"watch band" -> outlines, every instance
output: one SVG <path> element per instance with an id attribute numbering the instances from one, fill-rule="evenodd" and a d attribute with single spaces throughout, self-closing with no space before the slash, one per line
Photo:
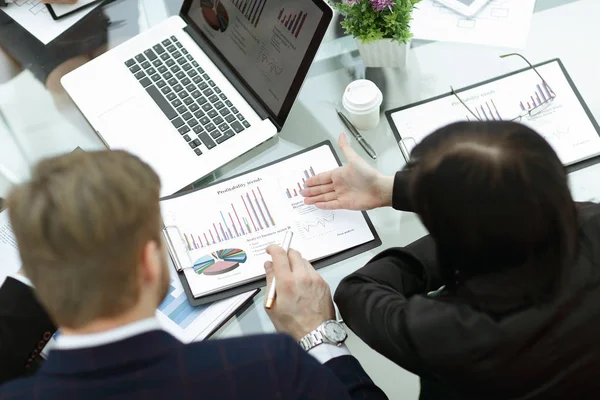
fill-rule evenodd
<path id="1" fill-rule="evenodd" d="M 322 333 L 317 329 L 308 334 L 302 338 L 299 342 L 300 346 L 306 351 L 307 351 L 325 342 Z"/>

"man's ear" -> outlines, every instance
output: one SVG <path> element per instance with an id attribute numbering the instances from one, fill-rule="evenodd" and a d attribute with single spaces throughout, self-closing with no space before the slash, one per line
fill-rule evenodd
<path id="1" fill-rule="evenodd" d="M 143 248 L 141 260 L 141 270 L 144 283 L 155 283 L 160 278 L 162 264 L 161 261 L 161 248 L 156 241 L 152 240 L 147 242 Z"/>

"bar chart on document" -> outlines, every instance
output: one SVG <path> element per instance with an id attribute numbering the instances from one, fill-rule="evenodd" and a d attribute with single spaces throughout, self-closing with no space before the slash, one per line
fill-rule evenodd
<path id="1" fill-rule="evenodd" d="M 296 232 L 305 240 L 311 240 L 329 233 L 337 229 L 335 222 L 335 211 L 323 211 L 314 206 L 304 204 L 304 199 L 300 193 L 306 186 L 306 181 L 317 174 L 313 166 L 307 166 L 307 167 L 290 176 L 293 179 L 284 178 L 280 178 L 280 185 L 291 204 L 296 214 L 295 223 Z"/>
<path id="2" fill-rule="evenodd" d="M 541 82 L 533 87 L 533 85 L 528 86 L 529 91 L 524 92 L 519 98 L 511 99 L 515 103 L 510 103 L 502 106 L 501 108 L 507 110 L 501 114 L 497 105 L 498 99 L 494 100 L 493 94 L 489 98 L 482 97 L 480 101 L 473 99 L 468 100 L 473 104 L 467 104 L 476 116 L 472 114 L 465 108 L 467 121 L 474 121 L 478 120 L 487 121 L 517 120 L 529 113 L 541 113 L 554 100 L 555 94 L 546 82 Z M 518 112 L 514 110 L 516 105 Z"/>
<path id="3" fill-rule="evenodd" d="M 295 234 L 292 247 L 300 251 L 305 258 L 310 260 L 319 259 L 354 246 L 371 241 L 374 237 L 361 213 L 346 211 L 325 211 L 305 204 L 300 192 L 311 177 L 339 166 L 328 145 L 313 150 L 285 160 L 279 163 L 183 196 L 160 202 L 165 226 L 177 226 L 192 263 L 184 271 L 194 295 L 200 296 L 264 276 L 264 262 L 271 258 L 265 251 L 270 244 L 280 244 L 286 231 L 292 230 Z"/>
<path id="4" fill-rule="evenodd" d="M 600 137 L 557 62 L 551 62 L 538 68 L 543 80 L 531 69 L 457 93 L 460 98 L 450 95 L 401 110 L 392 114 L 393 123 L 404 139 L 409 137 L 415 140 L 410 143 L 417 144 L 426 136 L 438 129 L 453 122 L 466 121 L 516 121 L 528 126 L 543 136 L 552 146 L 564 164 L 569 165 L 590 157 L 600 154 Z"/>
<path id="5" fill-rule="evenodd" d="M 187 328 L 209 307 L 207 306 L 194 307 L 189 304 L 185 293 L 178 281 L 177 283 L 176 278 L 171 281 L 168 291 L 168 293 L 164 300 L 158 308 L 159 311 L 175 324 L 184 330 Z"/>
<path id="6" fill-rule="evenodd" d="M 184 343 L 188 343 L 194 340 L 202 340 L 209 334 L 221 323 L 230 317 L 232 311 L 236 309 L 252 295 L 252 292 L 239 295 L 222 301 L 195 307 L 189 303 L 185 292 L 178 277 L 171 268 L 171 279 L 166 297 L 157 309 L 156 316 L 163 328 Z"/>
<path id="7" fill-rule="evenodd" d="M 198 231 L 189 231 L 183 233 L 188 250 L 196 250 L 225 242 L 274 228 L 276 224 L 274 219 L 261 190 L 260 186 L 256 186 L 255 188 L 241 193 L 238 198 L 232 198 L 231 203 L 221 209 L 213 215 L 206 215 L 207 220 L 212 220 L 205 230 Z"/>

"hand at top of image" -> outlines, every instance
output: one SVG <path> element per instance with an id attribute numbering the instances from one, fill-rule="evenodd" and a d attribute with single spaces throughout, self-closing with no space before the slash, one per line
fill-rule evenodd
<path id="1" fill-rule="evenodd" d="M 47 4 L 74 4 L 78 1 L 76 0 L 42 0 L 42 3 Z"/>
<path id="2" fill-rule="evenodd" d="M 318 327 L 324 321 L 335 319 L 335 311 L 329 285 L 322 278 L 308 261 L 302 258 L 301 254 L 297 251 L 290 249 L 287 254 L 281 247 L 273 245 L 267 248 L 267 253 L 272 256 L 273 262 L 265 262 L 265 268 L 268 287 L 272 284 L 273 277 L 276 277 L 276 299 L 272 308 L 267 312 L 277 331 L 287 333 L 298 341 Z"/>
<path id="3" fill-rule="evenodd" d="M 358 210 L 369 210 L 379 207 L 390 206 L 392 202 L 393 177 L 386 177 L 371 166 L 352 149 L 346 138 L 345 134 L 341 134 L 338 141 L 339 146 L 347 160 L 347 165 L 330 171 L 319 174 L 309 179 L 306 183 L 306 188 L 301 192 L 305 199 L 305 204 L 314 205 L 320 209 L 333 210 L 339 209 Z"/>

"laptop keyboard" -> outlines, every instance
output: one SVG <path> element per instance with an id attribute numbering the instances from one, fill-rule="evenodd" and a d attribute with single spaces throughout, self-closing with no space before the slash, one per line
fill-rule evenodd
<path id="1" fill-rule="evenodd" d="M 202 156 L 202 151 L 210 150 L 251 126 L 250 124 L 209 76 L 183 46 L 175 36 L 171 36 L 124 63 L 170 121 L 197 156 Z"/>

